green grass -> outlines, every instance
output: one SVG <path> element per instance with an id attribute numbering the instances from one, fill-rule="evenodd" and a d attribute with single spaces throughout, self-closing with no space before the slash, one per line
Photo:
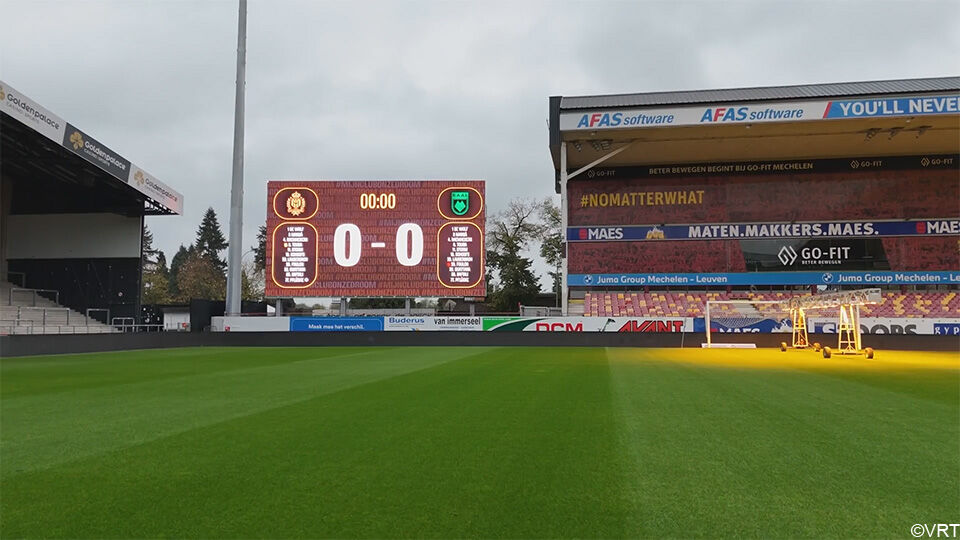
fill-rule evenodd
<path id="1" fill-rule="evenodd" d="M 960 517 L 960 361 L 956 354 L 881 353 L 878 360 L 842 359 L 827 363 L 812 353 L 564 348 L 208 348 L 0 359 L 0 535 L 4 537 L 273 537 L 909 537 L 913 523 L 956 523 Z"/>

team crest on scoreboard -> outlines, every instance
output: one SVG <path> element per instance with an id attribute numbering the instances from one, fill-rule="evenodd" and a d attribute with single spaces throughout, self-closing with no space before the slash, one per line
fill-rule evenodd
<path id="1" fill-rule="evenodd" d="M 286 205 L 288 213 L 293 216 L 298 216 L 304 212 L 306 208 L 306 199 L 301 195 L 299 191 L 295 191 L 287 198 Z"/>
<path id="2" fill-rule="evenodd" d="M 461 216 L 465 215 L 469 212 L 470 206 L 470 193 L 466 189 L 461 191 L 451 191 L 451 210 L 454 215 Z"/>

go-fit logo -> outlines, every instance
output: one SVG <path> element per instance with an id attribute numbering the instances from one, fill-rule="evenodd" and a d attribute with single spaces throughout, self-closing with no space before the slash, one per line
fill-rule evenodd
<path id="1" fill-rule="evenodd" d="M 784 266 L 789 266 L 793 264 L 798 258 L 798 254 L 794 248 L 790 246 L 783 246 L 778 253 L 778 258 Z"/>

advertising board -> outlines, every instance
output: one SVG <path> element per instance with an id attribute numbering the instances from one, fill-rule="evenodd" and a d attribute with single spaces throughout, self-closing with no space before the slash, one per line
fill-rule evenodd
<path id="1" fill-rule="evenodd" d="M 565 317 L 543 318 L 499 317 L 483 317 L 483 331 L 564 332 L 693 332 L 693 319 L 680 317 L 649 318 L 645 317 Z"/>
<path id="2" fill-rule="evenodd" d="M 295 332 L 345 332 L 368 331 L 384 331 L 383 317 L 290 317 L 289 322 L 289 330 Z"/>
<path id="3" fill-rule="evenodd" d="M 914 318 L 860 318 L 861 334 L 906 334 L 929 335 L 943 335 L 960 336 L 960 319 Z M 836 333 L 837 318 L 808 318 L 808 326 L 812 332 L 832 334 Z"/>

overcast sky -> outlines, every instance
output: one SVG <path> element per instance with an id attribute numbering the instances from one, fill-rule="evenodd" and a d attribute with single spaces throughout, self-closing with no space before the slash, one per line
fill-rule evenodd
<path id="1" fill-rule="evenodd" d="M 495 212 L 513 197 L 545 197 L 553 194 L 553 173 L 547 145 L 548 96 L 657 91 L 942 76 L 960 74 L 960 1 L 700 2 L 299 2 L 251 0 L 248 13 L 248 38 L 244 246 L 249 249 L 266 214 L 265 187 L 267 179 L 418 179 L 485 178 L 490 209 Z M 212 205 L 228 231 L 238 1 L 1 1 L 0 6 L 0 78 L 185 194 L 185 215 L 147 219 L 159 247 L 171 258 L 178 245 L 191 243 L 203 212 Z"/>

